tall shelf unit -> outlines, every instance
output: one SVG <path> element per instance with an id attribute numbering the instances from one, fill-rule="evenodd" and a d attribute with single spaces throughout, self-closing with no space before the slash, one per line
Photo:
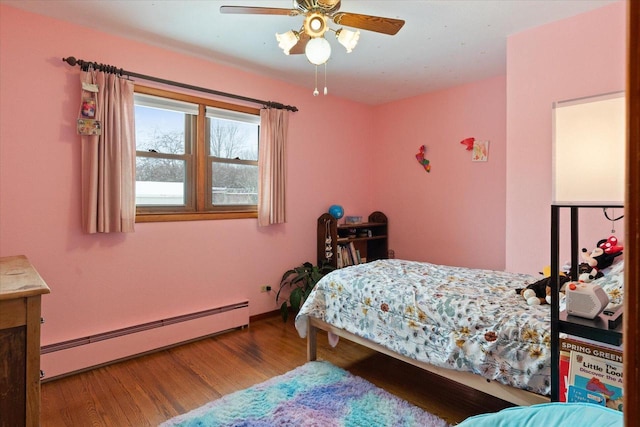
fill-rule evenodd
<path id="1" fill-rule="evenodd" d="M 560 217 L 561 211 L 569 210 L 570 214 L 571 281 L 577 280 L 577 270 L 579 254 L 579 210 L 584 209 L 623 208 L 623 204 L 609 203 L 553 203 L 551 207 L 551 312 L 551 401 L 559 401 L 559 394 L 560 332 L 575 336 L 618 346 L 622 345 L 622 325 L 610 330 L 607 315 L 601 314 L 592 320 L 568 315 L 565 311 L 560 312 L 559 303 L 559 280 L 558 276 L 560 269 L 559 251 L 560 247 Z"/>
<path id="2" fill-rule="evenodd" d="M 352 224 L 339 224 L 337 219 L 327 213 L 322 214 L 317 221 L 317 260 L 319 265 L 327 263 L 337 268 L 338 251 L 342 246 L 352 245 L 367 262 L 375 260 L 388 258 L 388 218 L 383 212 L 375 211 L 368 216 L 367 222 Z M 326 256 L 330 248 L 331 257 L 327 258 Z M 331 238 L 327 243 L 327 236 Z"/>

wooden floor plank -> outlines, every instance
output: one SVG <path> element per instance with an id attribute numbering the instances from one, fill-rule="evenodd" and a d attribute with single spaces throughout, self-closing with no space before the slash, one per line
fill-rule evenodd
<path id="1" fill-rule="evenodd" d="M 81 426 L 155 426 L 172 417 L 189 411 L 236 390 L 240 390 L 291 370 L 306 362 L 306 341 L 299 337 L 291 321 L 284 325 L 278 316 L 252 322 L 250 327 L 220 335 L 60 379 L 46 382 L 42 386 L 42 406 L 41 419 L 43 427 Z M 335 348 L 329 347 L 325 334 L 321 332 L 318 337 L 318 359 L 329 361 L 452 423 L 457 423 L 472 415 L 500 410 L 511 404 L 463 386 L 344 340 Z"/>

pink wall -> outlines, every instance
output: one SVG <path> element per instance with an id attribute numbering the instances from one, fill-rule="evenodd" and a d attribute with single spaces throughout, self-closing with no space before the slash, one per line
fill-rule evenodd
<path id="1" fill-rule="evenodd" d="M 298 87 L 203 60 L 120 38 L 0 5 L 0 220 L 0 256 L 26 254 L 53 289 L 43 300 L 43 313 L 47 320 L 42 331 L 43 345 L 248 299 L 251 315 L 276 309 L 275 294 L 259 293 L 260 284 L 277 285 L 284 271 L 316 256 L 316 218 L 333 203 L 341 202 L 348 211 L 372 211 L 366 162 L 352 162 L 355 157 L 367 159 L 372 135 L 369 107 L 334 97 L 312 97 L 310 87 Z M 80 142 L 74 128 L 79 98 L 78 68 L 72 68 L 60 59 L 69 56 L 113 64 L 136 72 L 253 97 L 295 105 L 301 110 L 291 116 L 288 161 L 288 224 L 258 229 L 255 219 L 136 224 L 136 233 L 124 235 L 84 235 L 80 229 Z M 341 122 L 341 127 L 326 125 Z M 348 124 L 341 119 L 349 115 Z"/>
<path id="2" fill-rule="evenodd" d="M 504 76 L 490 79 L 412 98 L 375 108 L 378 140 L 371 172 L 374 182 L 373 204 L 389 214 L 390 222 L 390 248 L 394 249 L 397 257 L 444 264 L 493 269 L 504 269 L 504 255 L 506 125 L 506 97 Z M 471 162 L 471 155 L 459 141 L 469 137 L 491 141 L 488 162 Z M 422 144 L 427 146 L 427 157 L 433 166 L 428 174 L 414 158 Z"/>
<path id="3" fill-rule="evenodd" d="M 0 5 L 0 256 L 26 254 L 53 288 L 43 301 L 43 345 L 249 298 L 251 315 L 275 310 L 273 295 L 259 293 L 260 284 L 276 285 L 283 271 L 306 260 L 315 260 L 315 220 L 331 203 L 341 203 L 348 214 L 366 215 L 373 210 L 383 210 L 390 218 L 390 245 L 398 257 L 464 266 L 535 272 L 548 263 L 550 183 L 551 105 L 553 101 L 621 89 L 624 83 L 624 3 L 618 3 L 587 14 L 515 35 L 508 40 L 507 76 L 501 76 L 377 107 L 366 106 L 333 97 L 311 97 L 310 90 L 148 45 L 130 41 Z M 137 224 L 136 233 L 127 235 L 85 235 L 80 232 L 79 143 L 73 124 L 79 104 L 78 70 L 60 61 L 66 55 L 117 65 L 129 70 L 257 98 L 274 100 L 299 107 L 290 122 L 288 224 L 258 230 L 255 220 L 240 220 Z M 488 163 L 474 163 L 459 141 L 470 136 L 491 141 Z M 426 144 L 433 171 L 427 175 L 414 158 L 421 144 Z"/>
<path id="4" fill-rule="evenodd" d="M 551 198 L 552 102 L 616 91 L 625 90 L 626 38 L 626 3 L 620 2 L 575 17 L 530 30 L 510 37 L 507 44 L 507 178 L 506 268 L 511 271 L 534 272 L 550 263 L 550 208 Z M 581 246 L 593 248 L 598 238 L 608 237 L 612 226 L 599 215 L 597 221 L 583 221 L 594 237 L 581 239 Z M 622 228 L 618 226 L 618 236 L 622 235 Z"/>

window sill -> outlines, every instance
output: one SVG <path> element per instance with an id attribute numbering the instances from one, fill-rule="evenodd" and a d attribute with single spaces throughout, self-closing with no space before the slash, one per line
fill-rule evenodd
<path id="1" fill-rule="evenodd" d="M 199 213 L 189 212 L 187 213 L 169 213 L 155 214 L 145 213 L 136 215 L 136 223 L 157 222 L 191 221 L 208 220 L 244 219 L 249 218 L 257 218 L 257 212 L 203 212 Z"/>

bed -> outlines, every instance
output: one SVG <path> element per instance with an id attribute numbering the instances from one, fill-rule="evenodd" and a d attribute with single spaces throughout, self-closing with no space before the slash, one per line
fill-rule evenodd
<path id="1" fill-rule="evenodd" d="M 460 427 L 530 427 L 567 425 L 609 427 L 623 427 L 623 412 L 588 403 L 563 403 L 555 402 L 524 407 L 523 406 L 507 408 L 499 412 L 478 415 L 467 419 L 456 426 Z"/>
<path id="2" fill-rule="evenodd" d="M 548 402 L 550 391 L 550 309 L 549 305 L 529 306 L 514 290 L 539 280 L 541 276 L 439 265 L 405 260 L 392 259 L 375 261 L 333 271 L 318 283 L 296 317 L 295 323 L 299 336 L 307 338 L 308 360 L 316 360 L 317 329 L 326 330 L 333 345 L 342 337 L 518 405 L 526 405 Z M 621 298 L 622 285 L 605 274 L 609 282 L 606 289 L 610 296 Z"/>

